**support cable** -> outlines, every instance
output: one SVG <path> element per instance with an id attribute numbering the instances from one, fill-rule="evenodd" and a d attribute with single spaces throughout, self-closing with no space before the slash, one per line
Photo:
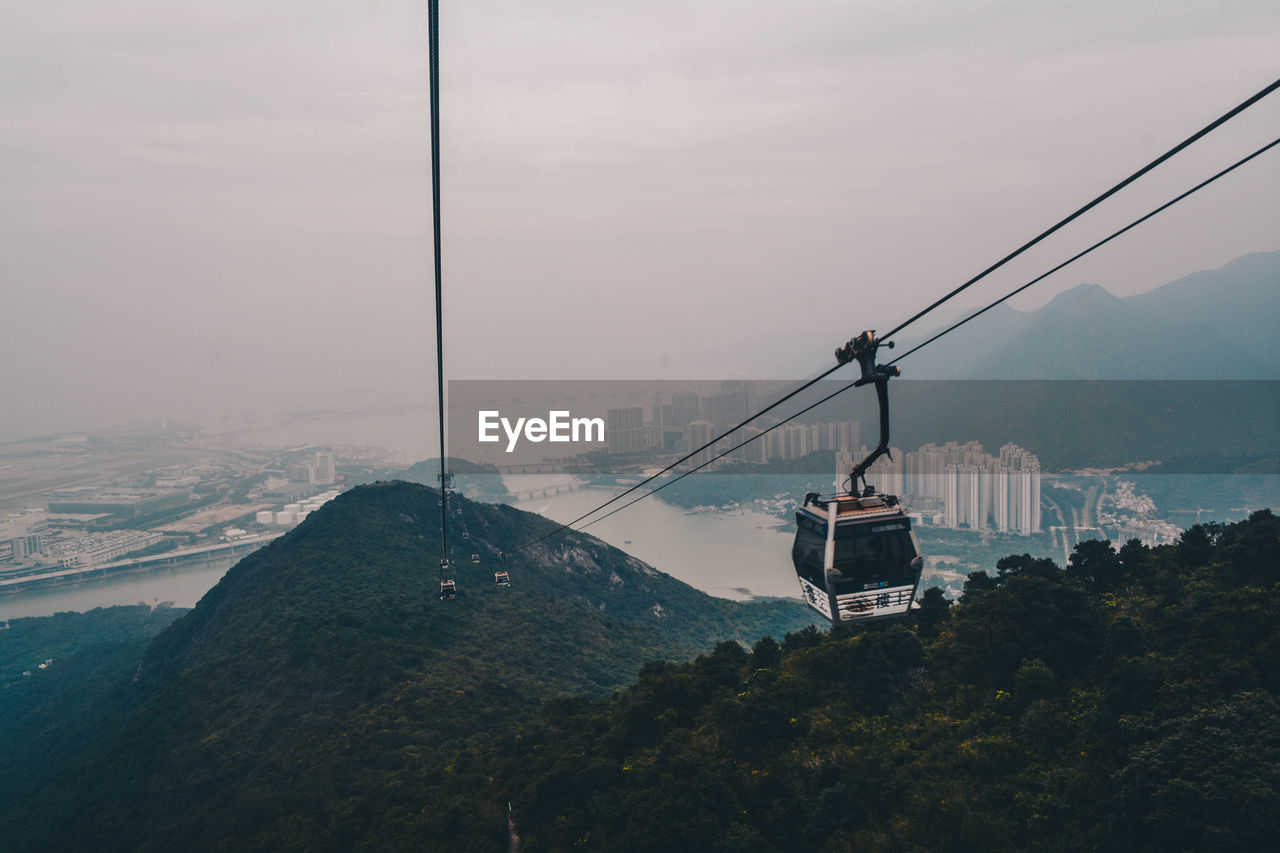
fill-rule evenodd
<path id="1" fill-rule="evenodd" d="M 893 364 L 1046 278 L 1146 221 L 1276 146 L 1280 144 L 1280 139 L 1276 139 L 1105 238 L 1009 293 L 977 312 L 956 323 L 888 363 Z M 858 387 L 860 383 L 856 381 L 845 385 L 808 406 L 792 414 L 724 451 L 601 516 L 590 521 L 577 530 L 582 530 L 629 507 L 717 461 L 854 387 Z M 523 550 L 567 529 L 571 525 L 563 525 L 551 532 L 522 546 L 518 550 Z M 642 483 L 615 497 L 614 501 L 640 488 Z M 604 508 L 607 502 L 579 519 L 584 518 Z M 649 482 L 661 474 L 660 472 L 644 482 Z M 696 454 L 710 445 L 704 445 Z M 681 463 L 677 462 L 663 471 Z"/>
<path id="2" fill-rule="evenodd" d="M 558 534 L 626 496 L 636 491 L 745 426 L 812 386 L 845 365 L 841 362 L 799 386 L 778 400 L 697 448 L 650 476 L 607 501 L 575 519 L 562 525 L 548 533 L 519 547 L 517 550 L 522 550 Z"/>
<path id="3" fill-rule="evenodd" d="M 929 313 L 1003 265 L 1074 220 L 1248 108 L 1280 87 L 1279 79 L 1226 113 L 1145 166 L 1020 247 L 880 337 L 880 342 L 887 342 L 890 337 Z M 722 433 L 659 471 L 577 518 L 522 546 L 516 550 L 524 549 L 559 534 L 630 494 L 637 491 L 685 462 L 828 376 L 844 365 L 844 360 L 798 387 L 769 406 L 750 416 L 737 425 Z M 435 183 L 436 227 L 437 319 L 440 368 L 442 377 L 442 343 L 439 333 L 440 326 L 438 176 L 436 99 L 435 30 L 434 21 L 436 0 L 430 0 L 433 46 L 432 52 L 433 110 L 433 174 L 437 179 Z M 1187 192 L 1113 235 L 1107 240 L 1093 246 L 1006 297 L 1010 297 L 1110 240 L 1213 181 L 1262 152 L 1261 150 Z M 441 425 L 441 446 L 442 486 L 444 477 L 443 430 L 443 384 L 441 379 L 440 387 Z M 889 363 L 891 365 L 920 348 L 922 344 Z M 645 494 L 651 494 L 675 481 L 675 479 Z M 722 457 L 723 453 L 698 467 L 702 467 Z M 785 422 L 809 409 L 805 409 L 781 422 Z M 444 516 L 444 500 L 442 487 L 442 520 Z M 936 340 L 943 332 L 925 343 Z M 967 317 L 962 323 L 978 315 Z M 623 506 L 629 506 L 637 501 L 632 501 Z M 612 515 L 616 509 L 605 516 Z"/>
<path id="4" fill-rule="evenodd" d="M 446 468 L 444 359 L 442 308 L 441 215 L 440 191 L 439 90 L 438 0 L 428 0 L 429 46 L 430 114 L 433 231 L 438 405 L 440 462 L 441 558 L 440 572 L 442 580 L 446 579 L 447 541 L 447 508 L 448 476 Z"/>
<path id="5" fill-rule="evenodd" d="M 638 496 L 631 501 L 583 525 L 579 530 L 584 530 L 597 522 L 606 518 L 673 484 L 767 434 L 852 388 L 862 384 L 856 381 L 845 385 L 801 410 L 751 436 L 719 454 L 653 489 Z"/>
<path id="6" fill-rule="evenodd" d="M 1260 155 L 1280 144 L 1280 137 L 1150 212 L 1030 281 L 1001 297 L 980 310 L 967 316 L 900 355 L 887 364 L 892 365 L 945 335 L 1001 304 L 1070 264 L 1113 240 Z"/>

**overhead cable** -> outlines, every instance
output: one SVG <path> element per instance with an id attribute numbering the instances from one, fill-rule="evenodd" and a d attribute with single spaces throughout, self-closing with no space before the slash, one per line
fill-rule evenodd
<path id="1" fill-rule="evenodd" d="M 1280 139 L 1276 139 L 1107 237 L 997 300 L 980 311 L 960 321 L 903 354 L 888 364 L 893 364 L 1033 285 L 1146 221 L 1274 147 L 1280 144 Z M 852 382 L 823 397 L 816 402 L 790 415 L 776 423 L 692 468 L 646 492 L 577 529 L 582 530 L 631 506 L 732 453 L 854 387 L 858 386 L 859 382 Z M 528 544 L 533 544 L 559 532 L 558 530 Z"/>
<path id="2" fill-rule="evenodd" d="M 669 465 L 588 512 L 540 537 L 520 546 L 519 551 L 558 534 L 626 496 L 640 489 L 731 434 L 767 413 L 828 376 L 844 365 L 839 363 L 807 381 L 773 403 L 695 449 Z"/>
<path id="3" fill-rule="evenodd" d="M 882 336 L 880 340 L 884 342 L 894 334 L 916 321 L 1061 228 L 1119 191 L 1271 93 L 1280 87 L 1278 80 L 1226 113 L 1145 166 L 1034 238 L 1015 250 Z M 778 400 L 673 462 L 667 466 L 582 515 L 523 545 L 517 550 L 522 550 L 561 533 L 661 477 L 738 430 L 756 420 L 838 370 L 844 363 L 839 363 L 809 380 Z M 1103 241 L 1093 246 L 1000 300 L 1007 299 L 1100 246 L 1216 180 L 1271 147 L 1267 146 L 1155 210 Z M 663 484 L 601 517 L 607 517 L 628 506 L 716 460 L 740 445 L 715 457 L 674 479 Z M 815 404 L 792 415 L 765 431 L 770 431 L 819 404 Z M 955 325 L 960 325 L 993 307 L 997 302 Z M 893 364 L 925 344 L 921 344 L 888 364 Z M 946 333 L 949 329 L 925 342 L 929 343 Z M 748 443 L 763 432 L 742 443 Z M 825 403 L 833 394 L 820 401 Z M 437 255 L 437 282 L 438 278 L 438 259 Z M 590 526 L 594 521 L 582 527 Z"/>
<path id="4" fill-rule="evenodd" d="M 439 87 L 438 0 L 428 0 L 431 159 L 436 335 L 438 415 L 440 458 L 441 563 L 441 577 L 445 574 L 444 562 L 447 558 L 447 534 L 448 518 L 447 509 L 448 475 L 446 469 L 444 356 L 442 309 L 441 218 L 440 188 Z"/>
<path id="5" fill-rule="evenodd" d="M 888 363 L 892 365 L 945 335 L 978 317 L 1039 282 L 1153 217 L 1279 144 L 1280 139 L 1276 139 L 1157 208 L 1059 264 L 1043 274 L 999 298 L 982 309 L 967 316 L 895 358 Z"/>
<path id="6" fill-rule="evenodd" d="M 591 525 L 608 517 L 673 484 L 762 437 L 767 434 L 852 388 L 860 384 L 856 381 L 845 385 L 801 410 L 747 438 L 730 448 L 650 490 L 638 496 L 631 501 L 585 524 L 578 530 L 584 530 Z"/>
<path id="7" fill-rule="evenodd" d="M 972 285 L 1116 193 L 1248 108 L 1280 87 L 1279 79 L 1198 131 L 1094 199 L 945 295 L 880 337 L 883 342 L 948 301 Z"/>

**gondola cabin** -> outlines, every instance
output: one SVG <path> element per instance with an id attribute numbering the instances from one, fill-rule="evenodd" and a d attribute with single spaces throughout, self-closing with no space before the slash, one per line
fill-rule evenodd
<path id="1" fill-rule="evenodd" d="M 805 602 L 835 624 L 846 624 L 904 616 L 911 610 L 924 563 L 908 519 L 892 496 L 878 495 L 822 497 L 811 493 L 797 512 L 797 529 L 792 558 Z"/>
<path id="2" fill-rule="evenodd" d="M 441 579 L 440 586 L 440 600 L 454 600 L 456 593 L 456 584 L 452 577 L 452 573 L 450 565 L 450 561 L 446 558 L 440 560 L 439 566 Z"/>
<path id="3" fill-rule="evenodd" d="M 510 588 L 511 584 L 510 580 L 509 573 L 505 571 L 499 571 L 494 573 L 494 579 L 495 583 L 498 588 Z"/>

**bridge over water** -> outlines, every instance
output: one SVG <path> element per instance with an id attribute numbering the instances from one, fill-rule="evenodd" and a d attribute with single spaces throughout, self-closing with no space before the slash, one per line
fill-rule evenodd
<path id="1" fill-rule="evenodd" d="M 585 487 L 587 485 L 579 481 L 566 482 L 512 492 L 511 494 L 518 502 L 536 497 L 546 497 L 574 491 Z"/>
<path id="2" fill-rule="evenodd" d="M 190 566 L 205 562 L 228 558 L 238 558 L 254 551 L 284 534 L 271 533 L 232 542 L 164 552 L 160 554 L 84 566 L 64 567 L 50 567 L 19 576 L 8 577 L 0 581 L 0 594 L 10 594 L 47 586 L 56 586 L 112 576 L 138 573 L 179 566 Z"/>
<path id="3" fill-rule="evenodd" d="M 499 474 L 507 475 L 569 473 L 572 467 L 562 462 L 548 461 L 537 463 L 499 465 L 495 466 Z"/>

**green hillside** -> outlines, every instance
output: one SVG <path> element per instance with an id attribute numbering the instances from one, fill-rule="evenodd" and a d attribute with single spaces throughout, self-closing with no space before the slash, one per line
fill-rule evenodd
<path id="1" fill-rule="evenodd" d="M 108 720 L 127 709 L 130 683 L 152 638 L 187 610 L 139 606 L 99 608 L 86 613 L 60 613 L 49 617 L 12 619 L 0 633 L 0 814 L 8 804 L 22 803 L 33 791 L 49 784 L 58 771 L 51 757 L 77 755 L 99 743 Z"/>
<path id="2" fill-rule="evenodd" d="M 586 535 L 571 534 L 520 552 L 508 591 L 492 587 L 493 557 L 553 528 L 553 522 L 507 507 L 459 502 L 458 599 L 440 603 L 434 569 L 439 541 L 437 492 L 411 483 L 381 483 L 347 492 L 281 539 L 237 565 L 194 609 L 160 632 L 140 659 L 141 623 L 125 628 L 125 647 L 79 645 L 85 677 L 64 682 L 61 703 L 27 703 L 28 677 L 7 685 L 3 708 L 28 722 L 6 729 L 0 835 L 13 850 L 507 850 L 513 826 L 524 850 L 693 851 L 1260 850 L 1280 829 L 1280 518 L 1265 510 L 1238 524 L 1195 526 L 1176 547 L 1082 543 L 1066 568 L 1023 554 L 971 575 L 962 602 L 952 605 L 933 589 L 910 620 L 860 629 L 816 630 L 795 601 L 738 604 L 711 598 Z M 75 737 L 50 736 L 64 721 Z"/>
<path id="3" fill-rule="evenodd" d="M 782 647 L 766 639 L 747 651 L 730 642 L 682 667 L 650 666 L 635 687 L 609 700 L 554 705 L 538 726 L 501 740 L 483 752 L 484 772 L 504 782 L 497 796 L 511 799 L 523 850 L 889 851 L 1268 850 L 1280 828 L 1280 520 L 1265 510 L 1242 524 L 1192 528 L 1179 546 L 1150 550 L 1133 541 L 1117 553 L 1101 542 L 1083 543 L 1064 572 L 1048 560 L 1009 556 L 990 574 L 972 575 L 962 604 L 951 607 L 932 589 L 913 625 L 789 637 Z"/>
<path id="4" fill-rule="evenodd" d="M 644 662 L 656 658 L 684 659 L 730 636 L 745 641 L 809 624 L 808 612 L 795 600 L 742 604 L 711 598 L 586 535 L 564 534 L 511 559 L 512 589 L 495 589 L 492 578 L 497 551 L 510 551 L 555 527 L 548 520 L 507 507 L 458 501 L 450 522 L 459 593 L 455 602 L 438 601 L 439 493 L 410 483 L 380 483 L 348 492 L 312 515 L 294 531 L 240 562 L 190 612 L 157 637 L 122 689 L 126 707 L 96 730 L 96 741 L 52 754 L 30 743 L 55 768 L 49 781 L 0 806 L 0 833 L 23 849 L 317 848 L 374 840 L 416 846 L 445 837 L 451 808 L 479 820 L 498 806 L 454 803 L 454 756 L 536 719 L 545 700 L 564 693 L 599 696 L 633 681 Z M 485 562 L 470 563 L 473 547 Z"/>

